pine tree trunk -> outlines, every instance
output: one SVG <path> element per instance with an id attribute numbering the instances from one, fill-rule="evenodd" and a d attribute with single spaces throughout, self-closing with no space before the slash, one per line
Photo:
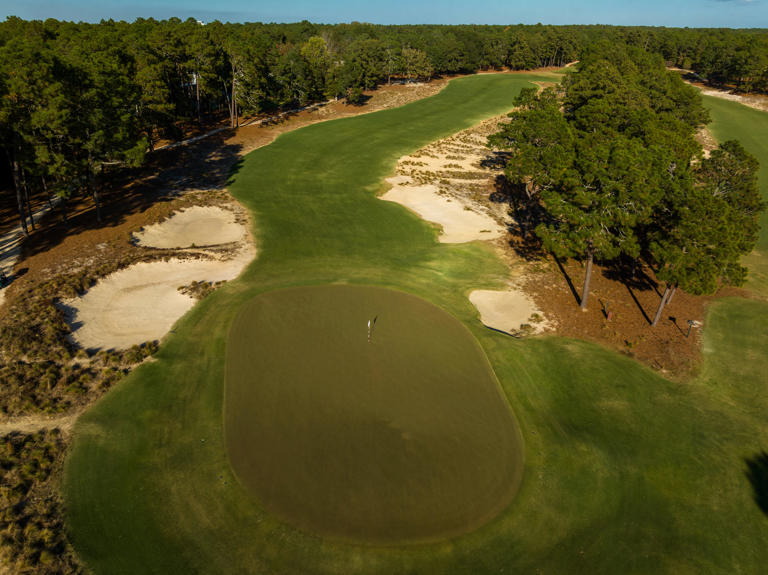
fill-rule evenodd
<path id="1" fill-rule="evenodd" d="M 667 284 L 665 291 L 662 297 L 651 325 L 652 327 L 656 326 L 660 318 L 664 308 L 668 301 L 672 289 L 670 284 Z"/>
<path id="2" fill-rule="evenodd" d="M 230 96 L 229 92 L 227 88 L 226 82 L 222 79 L 224 94 L 230 117 L 230 125 L 233 126 L 234 124 L 234 117 L 232 105 L 232 100 Z"/>
<path id="3" fill-rule="evenodd" d="M 675 295 L 677 287 L 678 287 L 677 284 L 673 284 L 671 291 L 667 300 L 666 305 L 670 305 L 672 301 L 674 295 Z"/>
<path id="4" fill-rule="evenodd" d="M 25 236 L 29 236 L 29 231 L 27 226 L 26 217 L 24 210 L 24 206 L 21 183 L 19 173 L 19 165 L 15 154 L 9 154 L 9 158 L 11 162 L 14 182 L 16 193 L 18 211 L 20 218 L 21 227 Z"/>
<path id="5" fill-rule="evenodd" d="M 47 187 L 47 183 L 45 177 L 46 176 L 41 176 L 41 183 L 45 194 L 49 209 L 53 210 L 52 196 L 51 198 L 50 192 Z"/>
<path id="6" fill-rule="evenodd" d="M 66 230 L 69 228 L 67 215 L 66 210 L 66 201 L 65 197 L 61 197 L 60 200 L 59 204 L 60 206 L 62 219 Z"/>
<path id="7" fill-rule="evenodd" d="M 29 219 L 30 220 L 32 229 L 36 231 L 36 226 L 31 208 L 31 204 L 28 189 L 26 182 L 26 178 L 22 169 L 21 172 L 21 177 L 22 185 L 24 192 L 24 197 L 27 211 Z"/>
<path id="8" fill-rule="evenodd" d="M 582 296 L 580 304 L 580 309 L 583 311 L 587 311 L 587 304 L 589 293 L 592 269 L 593 259 L 593 253 L 589 250 L 587 257 L 587 263 L 586 267 L 584 283 L 582 292 Z"/>
<path id="9" fill-rule="evenodd" d="M 94 200 L 96 211 L 96 215 L 97 221 L 100 225 L 102 222 L 100 200 L 98 189 L 94 182 L 92 185 L 92 195 Z"/>
<path id="10" fill-rule="evenodd" d="M 232 66 L 232 72 L 233 78 L 232 78 L 231 101 L 231 124 L 233 128 L 237 127 L 237 119 L 236 96 L 236 79 L 235 74 L 236 72 L 234 64 Z"/>
<path id="11" fill-rule="evenodd" d="M 95 183 L 95 176 L 91 164 L 89 157 L 88 170 L 88 177 L 87 179 L 88 183 L 89 191 L 93 198 L 95 204 L 96 214 L 97 223 L 102 224 L 100 201 L 99 195 L 97 187 Z"/>
<path id="12" fill-rule="evenodd" d="M 200 103 L 199 80 L 199 74 L 196 73 L 195 83 L 196 87 L 196 93 L 197 113 L 198 125 L 201 125 L 201 112 Z"/>

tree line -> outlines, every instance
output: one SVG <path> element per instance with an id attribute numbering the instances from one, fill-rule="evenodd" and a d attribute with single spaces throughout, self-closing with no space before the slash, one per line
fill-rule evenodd
<path id="1" fill-rule="evenodd" d="M 568 75 L 560 86 L 538 92 L 534 89 L 523 90 L 516 102 L 518 106 L 499 132 L 490 138 L 491 144 L 512 152 L 505 168 L 522 234 L 534 235 L 555 257 L 580 259 L 586 266 L 580 306 L 586 310 L 593 262 L 599 260 L 607 264 L 634 269 L 639 262 L 647 263 L 667 286 L 652 322 L 655 326 L 677 287 L 693 294 L 713 293 L 721 283 L 742 285 L 747 273 L 738 260 L 753 249 L 758 237 L 760 212 L 765 208 L 757 185 L 758 162 L 736 141 L 725 142 L 706 157 L 694 136 L 710 120 L 698 91 L 667 70 L 663 58 L 636 47 L 600 42 L 585 53 L 575 72 Z"/>
<path id="2" fill-rule="evenodd" d="M 294 108 L 334 98 L 346 98 L 351 104 L 363 101 L 363 92 L 383 83 L 427 79 L 435 75 L 469 73 L 485 69 L 529 69 L 566 64 L 582 57 L 586 49 L 604 40 L 662 54 L 672 64 L 691 67 L 715 81 L 734 81 L 743 89 L 766 89 L 768 36 L 764 31 L 704 30 L 594 26 L 382 26 L 362 23 L 320 25 L 304 22 L 289 24 L 203 24 L 196 21 L 139 19 L 131 23 L 108 20 L 98 24 L 23 20 L 12 17 L 0 24 L 0 141 L 6 161 L 0 162 L 10 174 L 23 231 L 34 225 L 29 197 L 58 197 L 64 219 L 67 198 L 84 194 L 94 199 L 96 218 L 100 220 L 100 181 L 107 165 L 139 166 L 160 139 L 179 139 L 182 126 L 228 116 L 233 127 L 239 126 L 241 116 Z"/>

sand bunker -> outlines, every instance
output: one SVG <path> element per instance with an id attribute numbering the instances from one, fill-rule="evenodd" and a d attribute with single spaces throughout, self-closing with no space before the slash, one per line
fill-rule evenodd
<path id="1" fill-rule="evenodd" d="M 493 191 L 492 182 L 503 166 L 487 147 L 487 135 L 498 131 L 498 124 L 503 118 L 493 118 L 449 137 L 434 142 L 410 155 L 400 158 L 396 170 L 396 175 L 386 180 L 393 187 L 380 198 L 401 204 L 415 212 L 423 219 L 440 225 L 443 231 L 438 240 L 445 243 L 461 243 L 476 240 L 493 240 L 505 235 L 509 217 L 507 204 L 491 202 L 489 197 Z"/>
<path id="2" fill-rule="evenodd" d="M 144 246 L 169 249 L 178 248 L 211 246 L 241 241 L 245 236 L 245 228 L 236 222 L 236 215 L 232 212 L 218 207 L 208 206 L 193 206 L 174 214 L 168 219 L 160 223 L 150 226 L 134 234 L 137 243 Z"/>
<path id="3" fill-rule="evenodd" d="M 500 237 L 506 232 L 505 228 L 488 215 L 474 211 L 470 207 L 456 199 L 440 195 L 437 187 L 429 184 L 417 186 L 405 184 L 402 177 L 399 176 L 386 180 L 394 186 L 380 197 L 381 199 L 398 203 L 414 211 L 423 219 L 441 225 L 442 231 L 439 240 L 445 243 L 461 243 L 476 240 L 488 240 Z"/>
<path id="4" fill-rule="evenodd" d="M 170 330 L 174 323 L 196 303 L 194 298 L 179 292 L 178 288 L 196 281 L 217 282 L 231 280 L 237 277 L 256 255 L 256 251 L 249 240 L 245 225 L 236 222 L 236 213 L 219 208 L 195 206 L 178 213 L 161 223 L 148 227 L 136 236 L 141 244 L 150 247 L 163 248 L 228 244 L 237 241 L 237 248 L 223 255 L 215 251 L 200 249 L 200 259 L 176 259 L 137 264 L 108 276 L 82 296 L 62 303 L 69 313 L 73 341 L 85 348 L 121 349 L 147 341 L 160 339 Z"/>
<path id="5" fill-rule="evenodd" d="M 530 297 L 518 290 L 511 289 L 506 291 L 476 290 L 470 293 L 469 298 L 472 303 L 480 312 L 482 324 L 500 331 L 513 334 L 523 331 L 530 333 L 539 333 L 549 327 L 541 312 Z M 525 325 L 531 326 L 527 328 L 520 328 Z"/>
<path id="6" fill-rule="evenodd" d="M 172 325 L 194 305 L 196 300 L 179 292 L 178 287 L 197 281 L 217 282 L 234 279 L 254 257 L 255 249 L 243 248 L 232 258 L 227 260 L 203 259 L 161 261 L 137 264 L 106 277 L 81 297 L 62 303 L 71 310 L 72 339 L 83 348 L 123 349 L 146 341 L 160 339 L 171 329 Z"/>

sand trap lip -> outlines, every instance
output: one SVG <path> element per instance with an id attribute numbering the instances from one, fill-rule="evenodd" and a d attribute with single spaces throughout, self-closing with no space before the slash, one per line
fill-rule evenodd
<path id="1" fill-rule="evenodd" d="M 164 249 L 211 246 L 241 241 L 245 236 L 245 231 L 242 225 L 236 223 L 234 212 L 213 206 L 193 206 L 175 213 L 165 221 L 149 226 L 133 235 L 139 245 Z"/>
<path id="2" fill-rule="evenodd" d="M 506 229 L 490 217 L 465 208 L 461 202 L 440 195 L 436 186 L 427 184 L 418 186 L 406 185 L 402 177 L 395 177 L 387 180 L 393 187 L 380 197 L 383 200 L 398 203 L 408 208 L 427 221 L 435 223 L 442 227 L 442 232 L 439 237 L 439 241 L 443 243 L 462 243 L 477 240 L 487 240 L 496 239 L 506 233 Z"/>
<path id="3" fill-rule="evenodd" d="M 254 257 L 255 249 L 244 246 L 233 258 L 226 260 L 201 259 L 197 260 L 182 260 L 178 259 L 136 264 L 104 278 L 81 297 L 61 302 L 68 313 L 72 330 L 71 337 L 76 343 L 85 348 L 122 349 L 147 341 L 160 339 L 170 330 L 174 323 L 196 303 L 195 299 L 179 292 L 178 287 L 197 281 L 222 281 L 234 279 Z"/>
<path id="4" fill-rule="evenodd" d="M 520 326 L 524 324 L 530 325 L 534 333 L 539 333 L 548 327 L 547 322 L 533 323 L 529 320 L 533 314 L 542 314 L 531 298 L 521 291 L 513 289 L 503 291 L 485 290 L 476 290 L 471 292 L 469 296 L 470 301 L 480 312 L 482 323 L 490 328 L 507 333 L 514 333 L 520 330 Z"/>

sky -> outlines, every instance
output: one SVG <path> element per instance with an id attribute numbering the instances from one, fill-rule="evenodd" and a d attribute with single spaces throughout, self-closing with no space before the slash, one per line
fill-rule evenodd
<path id="1" fill-rule="evenodd" d="M 647 25 L 675 27 L 768 27 L 768 0 L 466 0 L 383 0 L 375 1 L 343 0 L 229 0 L 225 2 L 204 0 L 0 0 L 0 18 L 13 15 L 28 19 L 57 19 L 94 22 L 111 18 L 131 21 L 138 17 L 163 19 L 175 16 L 184 19 L 191 17 L 205 22 L 214 20 L 237 22 L 291 22 L 307 20 L 317 23 L 364 22 L 383 24 L 513 24 L 517 23 Z"/>

